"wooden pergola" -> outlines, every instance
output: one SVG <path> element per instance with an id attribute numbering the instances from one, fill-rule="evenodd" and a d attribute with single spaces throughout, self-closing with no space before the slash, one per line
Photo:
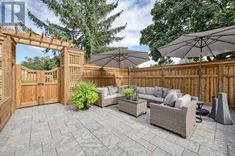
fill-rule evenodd
<path id="1" fill-rule="evenodd" d="M 81 68 L 83 68 L 84 60 L 84 53 L 82 50 L 74 48 L 74 44 L 70 41 L 70 42 L 55 39 L 55 34 L 50 38 L 46 37 L 43 32 L 41 35 L 35 35 L 31 29 L 27 32 L 19 31 L 17 27 L 14 29 L 9 29 L 0 27 L 0 56 L 1 64 L 0 71 L 1 69 L 0 78 L 0 113 L 0 129 L 4 125 L 16 108 L 17 99 L 16 84 L 16 52 L 15 48 L 17 44 L 22 44 L 44 48 L 46 48 L 60 51 L 60 58 L 61 63 L 59 71 L 60 71 L 59 87 L 60 93 L 60 98 L 58 102 L 65 104 L 67 104 L 69 100 L 70 94 L 75 83 L 80 79 L 81 75 Z"/>

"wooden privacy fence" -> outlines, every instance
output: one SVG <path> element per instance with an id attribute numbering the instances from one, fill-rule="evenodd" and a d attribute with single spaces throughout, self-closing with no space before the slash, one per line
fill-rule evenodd
<path id="1" fill-rule="evenodd" d="M 137 68 L 131 70 L 130 80 L 131 78 L 130 84 L 140 86 L 147 87 L 158 86 L 175 89 L 180 89 L 183 93 L 192 95 L 197 96 L 198 78 L 198 63 L 191 64 L 171 65 L 162 67 L 142 68 Z M 235 60 L 231 60 L 229 61 L 224 61 L 206 62 L 202 63 L 202 70 L 203 74 L 201 82 L 201 89 L 200 91 L 202 100 L 209 104 L 211 103 L 211 97 L 216 96 L 218 91 L 225 91 L 228 95 L 228 99 L 230 107 L 235 107 Z M 102 68 L 95 66 L 89 65 L 85 65 L 83 70 L 82 79 L 86 81 L 91 81 L 97 84 L 97 86 L 104 86 L 111 85 L 115 86 L 128 84 L 128 76 L 127 69 L 107 68 Z"/>

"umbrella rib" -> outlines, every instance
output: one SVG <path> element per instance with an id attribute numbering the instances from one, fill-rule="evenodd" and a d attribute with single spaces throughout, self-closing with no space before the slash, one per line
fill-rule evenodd
<path id="1" fill-rule="evenodd" d="M 235 27 L 231 27 L 233 28 L 228 28 L 224 30 L 223 30 L 210 34 L 210 36 L 214 34 L 216 34 L 227 31 L 235 29 Z M 209 36 L 209 35 L 208 34 L 208 36 Z M 222 36 L 223 36 L 223 35 L 222 34 Z"/>
<path id="2" fill-rule="evenodd" d="M 200 47 L 195 45 L 195 46 L 194 45 L 194 44 L 191 43 L 193 42 L 187 42 L 186 40 L 186 44 L 187 43 L 191 46 L 192 46 L 196 47 L 200 48 Z"/>
<path id="3" fill-rule="evenodd" d="M 102 67 L 104 67 L 113 60 L 117 61 L 113 58 L 112 58 L 106 62 Z"/>
<path id="4" fill-rule="evenodd" d="M 147 58 L 138 57 L 138 56 L 126 55 L 126 56 L 135 58 L 142 59 L 146 60 Z"/>
<path id="5" fill-rule="evenodd" d="M 187 51 L 183 57 L 184 59 L 185 57 L 195 46 L 199 41 L 199 39 L 196 43 L 195 41 L 195 44 Z"/>
<path id="6" fill-rule="evenodd" d="M 176 45 L 190 41 L 193 41 L 197 39 L 194 39 L 196 38 L 185 41 L 179 42 L 174 44 L 168 45 L 161 47 L 157 48 L 160 49 L 167 48 L 168 47 Z"/>
<path id="7" fill-rule="evenodd" d="M 168 55 L 181 48 L 188 45 L 189 44 L 185 44 L 173 50 L 165 55 L 165 56 Z M 196 43 L 197 43 L 197 42 L 196 41 Z"/>
<path id="8" fill-rule="evenodd" d="M 215 56 L 211 49 L 205 40 L 204 38 L 203 40 L 204 42 L 213 56 L 215 59 Z"/>
<path id="9" fill-rule="evenodd" d="M 128 57 L 124 57 L 124 58 L 132 63 L 137 66 L 139 64 L 137 64 L 129 59 Z"/>
<path id="10" fill-rule="evenodd" d="M 211 40 L 227 43 L 230 44 L 235 45 L 235 43 L 233 42 L 225 41 L 218 39 L 214 39 L 210 37 L 208 38 Z"/>
<path id="11" fill-rule="evenodd" d="M 216 43 L 218 41 L 213 40 L 209 42 L 208 45 Z M 221 38 L 221 36 L 220 36 L 215 39 L 217 39 Z M 211 39 L 207 37 L 207 41 Z"/>
<path id="12" fill-rule="evenodd" d="M 201 37 L 214 36 L 214 34 L 216 34 L 227 31 L 234 29 L 235 29 L 235 27 L 231 27 L 233 28 L 227 28 L 227 29 L 216 32 L 206 35 L 202 36 L 192 35 L 188 34 L 185 36 L 192 37 Z M 199 31 L 198 33 L 200 33 Z M 221 36 L 223 36 L 222 34 Z"/>
<path id="13" fill-rule="evenodd" d="M 227 36 L 235 36 L 235 34 L 224 34 L 222 35 L 214 35 L 211 37 L 215 37 L 220 36 L 218 37 Z"/>

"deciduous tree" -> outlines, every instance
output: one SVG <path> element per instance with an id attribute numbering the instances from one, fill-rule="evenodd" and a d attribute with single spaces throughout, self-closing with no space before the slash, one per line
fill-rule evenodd
<path id="1" fill-rule="evenodd" d="M 166 44 L 174 40 L 180 36 L 187 33 L 204 31 L 233 25 L 235 24 L 235 1 L 233 0 L 179 0 L 157 0 L 150 14 L 153 16 L 153 24 L 149 25 L 148 27 L 141 31 L 142 36 L 141 37 L 140 43 L 143 44 L 149 45 L 151 51 L 151 55 L 156 62 L 162 57 L 157 49 L 157 48 Z M 216 56 L 216 59 L 220 59 L 228 57 L 234 57 L 234 53 L 229 53 L 225 54 Z"/>

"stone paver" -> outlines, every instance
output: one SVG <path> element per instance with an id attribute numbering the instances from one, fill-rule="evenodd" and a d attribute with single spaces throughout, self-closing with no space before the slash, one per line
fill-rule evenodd
<path id="1" fill-rule="evenodd" d="M 94 156 L 98 155 L 105 156 L 128 156 L 132 155 L 143 156 L 149 155 L 154 156 L 163 156 L 178 155 L 182 156 L 193 155 L 197 156 L 212 155 L 235 155 L 235 126 L 225 126 L 217 123 L 208 117 L 203 117 L 203 122 L 197 124 L 195 129 L 189 137 L 185 139 L 173 133 L 158 127 L 149 124 L 149 108 L 146 114 L 136 118 L 127 114 L 118 111 L 118 107 L 116 106 L 101 108 L 94 106 L 87 111 L 80 111 L 76 112 L 66 108 L 61 103 L 27 108 L 16 110 L 0 134 L 0 155 L 3 156 L 87 156 Z"/>

